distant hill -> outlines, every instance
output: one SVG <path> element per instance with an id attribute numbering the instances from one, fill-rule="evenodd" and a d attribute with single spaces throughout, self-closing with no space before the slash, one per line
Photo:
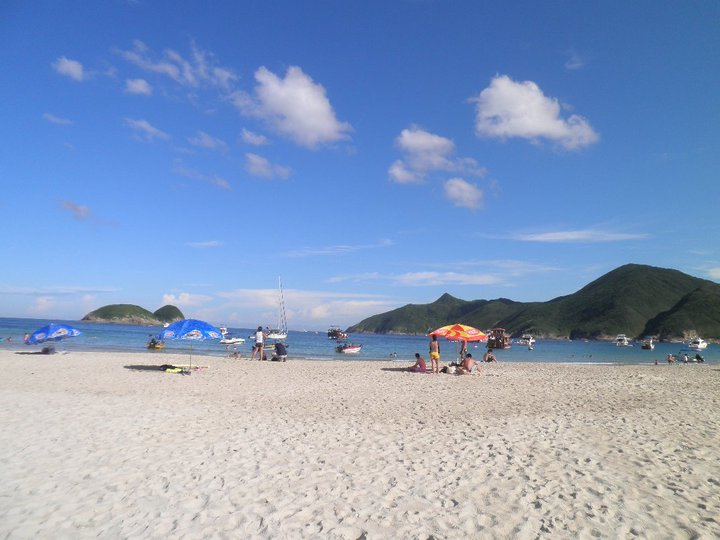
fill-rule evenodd
<path id="1" fill-rule="evenodd" d="M 171 323 L 177 321 L 185 319 L 184 315 L 176 306 L 172 305 L 166 305 L 152 313 L 156 318 L 164 323 L 165 322 Z"/>
<path id="2" fill-rule="evenodd" d="M 165 322 L 171 322 L 184 319 L 182 312 L 176 307 L 171 305 L 167 305 L 159 309 L 153 313 L 137 305 L 125 304 L 115 304 L 102 307 L 84 316 L 81 320 L 86 321 L 124 324 L 147 325 L 161 325 Z"/>
<path id="3" fill-rule="evenodd" d="M 480 328 L 503 327 L 515 337 L 527 332 L 532 333 L 537 337 L 564 338 L 612 339 L 620 332 L 632 337 L 654 335 L 661 339 L 683 338 L 699 335 L 707 339 L 720 339 L 720 285 L 673 270 L 634 264 L 628 264 L 611 271 L 572 294 L 544 302 L 524 303 L 505 299 L 464 301 L 445 294 L 433 303 L 421 305 L 410 304 L 392 311 L 370 317 L 347 329 L 348 332 L 422 334 L 444 325 L 459 322 Z"/>

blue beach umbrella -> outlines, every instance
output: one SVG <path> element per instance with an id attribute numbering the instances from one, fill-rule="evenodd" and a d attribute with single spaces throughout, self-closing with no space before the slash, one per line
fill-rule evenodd
<path id="1" fill-rule="evenodd" d="M 50 341 L 60 341 L 67 338 L 77 336 L 81 334 L 81 331 L 73 327 L 68 325 L 52 323 L 37 330 L 31 335 L 27 341 L 27 344 L 38 344 Z"/>
<path id="2" fill-rule="evenodd" d="M 190 368 L 192 360 L 192 342 L 207 339 L 218 339 L 223 338 L 220 330 L 214 326 L 204 321 L 193 319 L 187 319 L 185 320 L 177 321 L 161 331 L 158 335 L 158 339 L 173 339 L 190 340 L 191 344 L 190 353 Z"/>

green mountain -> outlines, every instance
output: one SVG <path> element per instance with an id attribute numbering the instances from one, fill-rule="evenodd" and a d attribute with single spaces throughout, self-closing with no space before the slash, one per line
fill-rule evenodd
<path id="1" fill-rule="evenodd" d="M 348 328 L 348 332 L 423 334 L 444 325 L 459 322 L 480 328 L 503 327 L 515 337 L 527 332 L 532 333 L 537 337 L 608 339 L 622 333 L 635 337 L 654 334 L 660 339 L 685 338 L 696 334 L 708 338 L 720 338 L 720 285 L 673 270 L 634 264 L 628 264 L 612 271 L 592 282 L 573 294 L 543 302 L 523 303 L 505 299 L 464 301 L 445 294 L 433 303 L 422 305 L 408 305 L 389 312 L 370 317 Z"/>
<path id="2" fill-rule="evenodd" d="M 126 304 L 115 304 L 102 307 L 84 316 L 82 320 L 87 321 L 123 324 L 150 325 L 161 325 L 165 322 L 171 322 L 175 320 L 180 320 L 184 318 L 179 309 L 174 306 L 165 306 L 154 313 L 136 305 Z"/>
<path id="3" fill-rule="evenodd" d="M 165 322 L 171 323 L 177 321 L 182 320 L 185 318 L 182 312 L 176 306 L 172 305 L 166 305 L 161 308 L 155 311 L 153 314 L 156 318 L 164 323 Z"/>

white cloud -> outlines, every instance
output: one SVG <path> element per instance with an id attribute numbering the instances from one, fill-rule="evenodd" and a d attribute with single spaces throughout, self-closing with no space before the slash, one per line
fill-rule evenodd
<path id="1" fill-rule="evenodd" d="M 567 149 L 575 149 L 590 145 L 598 141 L 599 137 L 590 124 L 582 116 L 572 114 L 567 119 L 561 118 L 561 107 L 557 99 L 546 97 L 538 86 L 533 81 L 515 82 L 506 75 L 494 77 L 489 86 L 482 91 L 477 98 L 470 100 L 477 103 L 476 110 L 476 131 L 477 135 L 502 139 L 517 137 L 533 140 L 544 138 L 554 141 Z"/>
<path id="2" fill-rule="evenodd" d="M 455 145 L 450 139 L 434 134 L 414 126 L 402 131 L 395 141 L 395 146 L 403 153 L 403 158 L 394 162 L 390 167 L 388 172 L 391 179 L 398 183 L 410 183 L 422 181 L 430 171 L 462 172 L 478 176 L 485 175 L 485 169 L 479 166 L 473 158 L 459 158 L 452 156 L 455 152 Z"/>
<path id="3" fill-rule="evenodd" d="M 435 272 L 428 271 L 424 272 L 412 272 L 399 275 L 392 278 L 397 284 L 408 286 L 432 286 L 452 284 L 457 285 L 489 285 L 498 284 L 503 282 L 503 278 L 496 274 L 485 273 L 479 274 L 451 272 Z"/>
<path id="4" fill-rule="evenodd" d="M 178 307 L 185 308 L 202 306 L 210 302 L 213 298 L 207 295 L 191 294 L 192 293 L 183 292 L 178 294 L 174 294 L 168 293 L 163 295 L 163 305 L 174 305 Z"/>
<path id="5" fill-rule="evenodd" d="M 308 248 L 292 251 L 287 254 L 288 257 L 299 257 L 319 255 L 336 255 L 372 249 L 383 248 L 393 246 L 394 242 L 388 239 L 384 239 L 374 244 L 344 245 L 332 245 L 315 248 Z"/>
<path id="6" fill-rule="evenodd" d="M 348 123 L 338 121 L 323 86 L 316 83 L 298 67 L 291 66 L 282 79 L 264 67 L 259 68 L 255 74 L 256 85 L 254 98 L 243 92 L 236 92 L 232 97 L 233 104 L 244 114 L 262 118 L 274 129 L 281 134 L 288 137 L 300 146 L 314 149 L 321 145 L 348 139 L 352 127 Z"/>
<path id="7" fill-rule="evenodd" d="M 511 236 L 512 240 L 547 243 L 599 243 L 646 239 L 650 235 L 643 233 L 617 233 L 600 230 L 586 229 L 580 229 L 578 230 L 556 231 L 552 232 L 534 233 L 518 234 Z"/>
<path id="8" fill-rule="evenodd" d="M 711 279 L 718 280 L 720 280 L 720 267 L 713 267 L 715 268 L 710 268 L 707 270 L 707 274 L 709 275 Z"/>
<path id="9" fill-rule="evenodd" d="M 272 163 L 262 156 L 250 153 L 245 154 L 246 160 L 245 168 L 252 176 L 267 178 L 273 178 L 277 177 L 282 178 L 288 178 L 292 172 L 290 168 Z"/>
<path id="10" fill-rule="evenodd" d="M 194 43 L 191 46 L 191 60 L 185 59 L 180 53 L 169 49 L 165 51 L 160 59 L 156 58 L 156 54 L 152 51 L 140 40 L 134 40 L 132 50 L 121 50 L 117 51 L 123 58 L 145 71 L 168 77 L 183 86 L 198 87 L 204 84 L 221 88 L 227 90 L 238 77 L 228 68 L 221 67 L 216 65 L 212 54 L 198 49 Z"/>
<path id="11" fill-rule="evenodd" d="M 209 183 L 223 189 L 230 189 L 231 185 L 229 181 L 220 177 L 204 174 L 194 169 L 188 168 L 178 163 L 176 163 L 173 169 L 176 173 L 194 180 L 198 180 Z"/>
<path id="12" fill-rule="evenodd" d="M 210 248 L 221 247 L 223 246 L 223 242 L 216 240 L 208 240 L 210 241 L 191 242 L 187 242 L 186 245 L 193 248 L 203 249 Z"/>
<path id="13" fill-rule="evenodd" d="M 476 186 L 460 178 L 453 178 L 448 180 L 444 184 L 444 189 L 446 197 L 453 202 L 456 207 L 476 209 L 481 207 L 483 202 L 483 192 Z"/>
<path id="14" fill-rule="evenodd" d="M 55 71 L 76 81 L 84 81 L 84 72 L 82 64 L 77 61 L 69 59 L 63 56 L 57 59 L 52 65 Z"/>
<path id="15" fill-rule="evenodd" d="M 36 315 L 36 316 L 48 314 L 52 313 L 56 308 L 56 300 L 52 297 L 39 297 L 34 300 L 33 304 L 29 306 L 27 310 L 28 314 Z"/>
<path id="16" fill-rule="evenodd" d="M 135 119 L 125 118 L 125 124 L 134 130 L 138 139 L 145 141 L 152 141 L 156 139 L 166 140 L 171 138 L 168 134 L 154 127 L 147 121 L 143 119 Z"/>
<path id="17" fill-rule="evenodd" d="M 44 113 L 43 118 L 48 122 L 60 125 L 72 125 L 75 123 L 68 119 L 61 118 L 54 115 L 50 113 Z"/>
<path id="18" fill-rule="evenodd" d="M 269 140 L 263 135 L 255 133 L 244 128 L 241 135 L 242 141 L 248 144 L 255 146 L 263 146 L 269 144 Z"/>
<path id="19" fill-rule="evenodd" d="M 125 93 L 137 95 L 148 95 L 148 96 L 152 94 L 152 87 L 146 80 L 142 79 L 127 79 L 125 87 Z"/>
<path id="20" fill-rule="evenodd" d="M 566 69 L 570 70 L 574 70 L 581 69 L 585 64 L 584 60 L 577 52 L 573 51 L 568 51 L 568 58 L 564 64 Z"/>
<path id="21" fill-rule="evenodd" d="M 87 206 L 81 205 L 71 201 L 61 201 L 61 207 L 66 210 L 67 210 L 72 214 L 75 219 L 79 220 L 83 220 L 88 219 L 92 217 L 92 213 Z"/>
<path id="22" fill-rule="evenodd" d="M 227 149 L 226 143 L 220 139 L 211 136 L 203 131 L 198 131 L 197 136 L 192 138 L 188 138 L 188 141 L 194 146 L 209 149 L 218 149 L 223 150 Z"/>

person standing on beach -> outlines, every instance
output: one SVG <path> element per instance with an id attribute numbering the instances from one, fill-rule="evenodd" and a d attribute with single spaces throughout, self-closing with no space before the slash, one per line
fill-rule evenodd
<path id="1" fill-rule="evenodd" d="M 262 361 L 264 353 L 264 335 L 263 331 L 262 326 L 258 326 L 258 328 L 255 334 L 255 346 L 252 353 L 250 360 L 254 360 L 256 352 L 260 354 L 258 360 Z"/>
<path id="2" fill-rule="evenodd" d="M 437 336 L 432 334 L 431 339 L 429 346 L 429 355 L 431 360 L 432 368 L 432 372 L 439 375 L 440 369 L 439 365 L 440 357 L 439 343 L 437 340 Z"/>

